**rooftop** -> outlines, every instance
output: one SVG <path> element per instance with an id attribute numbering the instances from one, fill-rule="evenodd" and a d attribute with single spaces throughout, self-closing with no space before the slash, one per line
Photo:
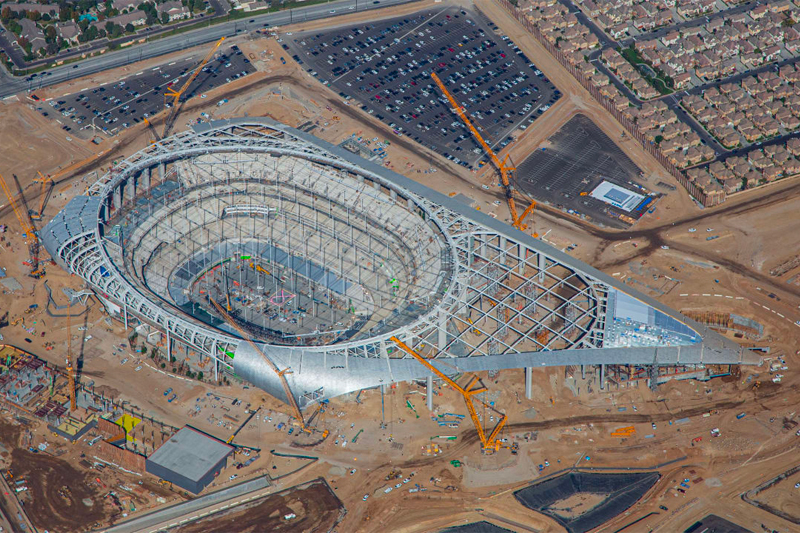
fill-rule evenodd
<path id="1" fill-rule="evenodd" d="M 233 447 L 215 438 L 189 426 L 185 426 L 159 448 L 149 457 L 148 461 L 180 474 L 193 481 L 198 481 L 220 461 L 233 452 Z"/>

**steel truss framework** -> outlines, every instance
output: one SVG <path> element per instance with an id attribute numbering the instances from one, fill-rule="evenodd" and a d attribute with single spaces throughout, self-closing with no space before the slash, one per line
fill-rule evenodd
<path id="1" fill-rule="evenodd" d="M 451 366 L 460 370 L 504 368 L 558 364 L 644 363 L 649 364 L 755 363 L 758 359 L 703 327 L 618 283 L 613 279 L 527 235 L 406 178 L 299 131 L 267 119 L 244 119 L 215 122 L 176 134 L 150 146 L 115 165 L 114 169 L 90 186 L 85 196 L 77 197 L 42 230 L 42 241 L 60 266 L 84 279 L 103 299 L 111 312 L 127 321 L 133 317 L 166 333 L 168 337 L 204 354 L 276 396 L 284 397 L 279 385 L 254 351 L 238 338 L 204 324 L 128 280 L 112 258 L 119 255 L 116 245 L 103 235 L 115 213 L 154 184 L 175 177 L 175 162 L 213 154 L 219 165 L 192 178 L 201 182 L 230 179 L 216 173 L 227 164 L 226 153 L 299 157 L 329 167 L 329 175 L 345 174 L 376 190 L 420 216 L 443 235 L 447 246 L 442 256 L 445 291 L 420 316 L 401 327 L 366 338 L 323 346 L 295 347 L 264 345 L 262 350 L 281 367 L 293 367 L 290 381 L 297 398 L 316 400 L 379 384 L 431 375 L 388 340 L 394 335 L 428 357 L 446 358 Z M 694 342 L 665 341 L 659 345 L 624 347 L 608 343 L 609 324 L 614 318 L 613 295 L 623 293 L 643 304 L 648 310 L 677 321 L 697 337 Z"/>

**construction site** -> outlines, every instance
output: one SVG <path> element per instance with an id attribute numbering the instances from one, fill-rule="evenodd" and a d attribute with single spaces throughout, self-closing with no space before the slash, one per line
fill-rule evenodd
<path id="1" fill-rule="evenodd" d="M 246 31 L 1 100 L 0 217 L 0 526 L 9 531 L 286 531 L 524 532 L 798 531 L 796 453 L 800 416 L 794 408 L 800 320 L 794 181 L 785 180 L 701 210 L 671 176 L 498 2 L 455 3 L 423 0 L 361 12 L 331 4 L 331 18 Z M 145 92 L 152 77 L 160 104 L 123 128 L 81 124 L 80 134 L 64 130 L 48 102 L 103 106 L 100 89 Z M 238 61 L 245 73 L 224 83 L 210 81 L 214 73 Z M 161 66 L 178 80 L 162 86 Z"/>

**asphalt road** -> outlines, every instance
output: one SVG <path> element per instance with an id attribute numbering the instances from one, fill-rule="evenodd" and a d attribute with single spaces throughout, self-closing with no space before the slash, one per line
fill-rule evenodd
<path id="1" fill-rule="evenodd" d="M 251 18 L 217 24 L 175 36 L 160 39 L 129 49 L 106 53 L 80 62 L 73 65 L 67 65 L 48 70 L 49 75 L 28 80 L 11 76 L 4 68 L 0 68 L 0 98 L 5 98 L 23 91 L 32 90 L 38 87 L 55 85 L 73 79 L 100 72 L 142 60 L 152 58 L 199 45 L 216 41 L 223 37 L 230 37 L 265 27 L 281 26 L 298 22 L 322 19 L 367 10 L 408 3 L 415 0 L 380 0 L 376 5 L 374 0 L 340 0 L 333 2 L 262 15 L 255 15 Z M 332 15 L 331 10 L 337 11 Z"/>
<path id="2" fill-rule="evenodd" d="M 262 476 L 257 478 L 184 502 L 161 509 L 127 521 L 112 527 L 102 530 L 106 533 L 122 533 L 151 532 L 170 529 L 176 526 L 221 510 L 267 495 L 274 490 L 267 476 Z"/>

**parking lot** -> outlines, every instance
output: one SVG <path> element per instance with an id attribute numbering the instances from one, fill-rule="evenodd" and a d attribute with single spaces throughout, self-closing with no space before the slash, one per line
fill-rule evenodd
<path id="1" fill-rule="evenodd" d="M 57 120 L 66 132 L 83 133 L 88 137 L 100 132 L 112 135 L 160 112 L 165 106 L 164 92 L 171 86 L 179 88 L 201 59 L 194 57 L 139 72 L 114 84 L 104 84 L 43 103 L 37 109 L 44 115 Z M 256 71 L 238 47 L 234 46 L 218 55 L 205 66 L 186 92 L 184 100 L 198 96 L 205 99 L 205 92 Z"/>
<path id="2" fill-rule="evenodd" d="M 436 72 L 448 89 L 464 107 L 489 144 L 497 150 L 511 142 L 510 134 L 517 128 L 527 128 L 560 97 L 560 93 L 512 41 L 496 32 L 497 26 L 477 12 L 456 7 L 422 11 L 408 16 L 332 30 L 323 33 L 305 32 L 292 35 L 284 48 L 313 75 L 336 90 L 342 97 L 355 99 L 363 109 L 394 129 L 396 134 L 407 136 L 469 169 L 481 161 L 488 162 L 478 144 L 431 79 L 431 72 Z"/>
<path id="3" fill-rule="evenodd" d="M 641 195 L 647 195 L 648 191 L 641 186 L 640 168 L 589 118 L 580 114 L 574 117 L 549 139 L 546 147 L 532 153 L 517 168 L 517 186 L 535 199 L 563 209 L 574 214 L 587 215 L 593 223 L 619 228 L 628 228 L 631 222 L 620 218 L 620 214 L 636 220 L 646 212 L 645 208 L 625 212 L 591 196 L 591 192 L 604 180 Z"/>

